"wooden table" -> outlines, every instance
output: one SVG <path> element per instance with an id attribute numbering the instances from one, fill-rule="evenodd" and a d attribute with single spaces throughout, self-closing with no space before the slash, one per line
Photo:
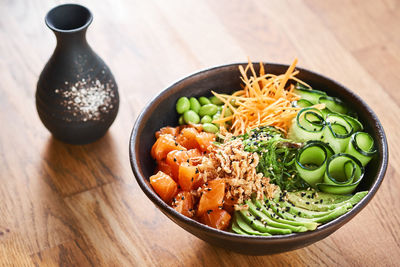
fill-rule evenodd
<path id="1" fill-rule="evenodd" d="M 55 46 L 55 39 L 44 23 L 45 13 L 56 4 L 52 1 L 19 1 L 0 2 L 0 266 L 50 265 L 105 266 L 211 266 L 312 265 L 340 265 L 385 266 L 398 265 L 400 260 L 400 132 L 399 113 L 400 93 L 400 2 L 395 0 L 335 1 L 301 0 L 289 1 L 193 1 L 78 1 L 92 10 L 95 18 L 88 32 L 89 42 L 108 64 L 116 77 L 120 90 L 121 102 L 119 115 L 106 136 L 93 144 L 82 146 L 67 145 L 54 139 L 41 123 L 35 109 L 34 93 L 38 76 Z M 193 72 L 215 65 L 246 61 L 248 55 L 251 60 L 290 63 L 297 56 L 301 66 L 326 75 L 342 83 L 362 97 L 378 115 L 385 129 L 390 147 L 390 163 L 385 180 L 377 194 L 368 206 L 350 222 L 326 239 L 303 249 L 277 255 L 258 257 L 241 255 L 209 245 L 186 232 L 164 216 L 144 195 L 135 181 L 128 159 L 128 140 L 135 119 L 146 102 L 173 82 Z"/>

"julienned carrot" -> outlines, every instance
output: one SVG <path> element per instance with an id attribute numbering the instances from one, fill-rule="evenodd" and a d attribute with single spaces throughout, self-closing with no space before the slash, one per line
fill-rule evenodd
<path id="1" fill-rule="evenodd" d="M 253 65 L 250 61 L 246 67 L 238 66 L 242 76 L 241 78 L 245 85 L 243 89 L 235 92 L 232 95 L 220 94 L 212 92 L 216 97 L 225 103 L 219 119 L 212 122 L 224 124 L 222 123 L 232 120 L 231 132 L 235 135 L 243 134 L 249 130 L 261 126 L 269 125 L 279 128 L 286 133 L 293 119 L 301 108 L 292 107 L 292 102 L 301 98 L 293 92 L 294 85 L 287 86 L 288 80 L 294 80 L 310 87 L 306 84 L 294 76 L 299 72 L 294 70 L 298 60 L 296 58 L 285 73 L 281 75 L 265 74 L 264 66 L 260 62 L 260 71 L 258 77 L 255 71 Z M 233 115 L 224 118 L 226 108 L 232 109 Z M 247 76 L 249 69 L 251 73 L 250 77 Z M 231 104 L 233 99 L 235 102 L 235 106 Z"/>

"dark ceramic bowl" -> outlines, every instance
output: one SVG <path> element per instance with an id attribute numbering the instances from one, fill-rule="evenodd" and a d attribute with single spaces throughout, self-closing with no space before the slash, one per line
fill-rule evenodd
<path id="1" fill-rule="evenodd" d="M 330 222 L 322 225 L 314 231 L 265 237 L 261 236 L 246 236 L 214 229 L 182 215 L 170 207 L 154 192 L 149 183 L 149 177 L 154 173 L 155 163 L 150 154 L 151 147 L 155 141 L 154 133 L 162 127 L 168 125 L 173 126 L 177 125 L 178 116 L 175 110 L 175 103 L 180 96 L 196 96 L 211 95 L 210 90 L 212 89 L 218 92 L 229 93 L 240 89 L 240 74 L 237 66 L 247 64 L 232 64 L 213 68 L 194 74 L 177 82 L 163 91 L 146 106 L 135 123 L 130 140 L 130 162 L 137 181 L 141 188 L 150 200 L 168 217 L 184 229 L 201 239 L 211 244 L 244 254 L 263 255 L 283 252 L 304 247 L 320 240 L 331 234 L 349 221 L 366 206 L 375 194 L 383 180 L 386 171 L 388 159 L 388 148 L 385 133 L 377 117 L 367 104 L 350 90 L 330 79 L 305 69 L 297 68 L 300 72 L 298 77 L 308 83 L 314 88 L 326 91 L 330 95 L 339 97 L 346 103 L 352 107 L 365 127 L 365 131 L 371 134 L 376 143 L 378 154 L 367 166 L 365 175 L 357 190 L 369 190 L 368 195 L 349 212 Z M 269 73 L 280 74 L 287 70 L 288 65 L 272 64 L 265 64 L 265 68 Z"/>

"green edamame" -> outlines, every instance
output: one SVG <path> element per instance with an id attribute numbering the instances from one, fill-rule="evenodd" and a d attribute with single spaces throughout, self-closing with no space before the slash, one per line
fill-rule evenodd
<path id="1" fill-rule="evenodd" d="M 220 119 L 221 114 L 222 113 L 218 112 L 212 116 L 212 120 L 214 120 L 212 121 Z"/>
<path id="2" fill-rule="evenodd" d="M 215 96 L 213 96 L 209 98 L 210 102 L 215 105 L 222 105 L 223 103 L 222 101 Z"/>
<path id="3" fill-rule="evenodd" d="M 192 110 L 196 112 L 197 113 L 198 113 L 201 106 L 199 102 L 195 97 L 192 97 L 189 99 L 190 103 L 190 110 Z"/>
<path id="4" fill-rule="evenodd" d="M 185 123 L 190 124 L 188 123 L 196 124 L 200 122 L 200 118 L 198 114 L 192 110 L 188 110 L 183 114 L 183 118 Z"/>
<path id="5" fill-rule="evenodd" d="M 189 110 L 190 108 L 190 102 L 188 98 L 186 97 L 180 97 L 176 103 L 176 111 L 179 113 L 177 114 L 182 114 Z"/>
<path id="6" fill-rule="evenodd" d="M 198 100 L 202 106 L 208 104 L 210 104 L 211 103 L 209 99 L 206 97 L 203 96 L 198 99 Z"/>
<path id="7" fill-rule="evenodd" d="M 202 126 L 204 131 L 206 132 L 213 133 L 217 133 L 219 130 L 217 126 L 211 123 L 204 123 Z"/>
<path id="8" fill-rule="evenodd" d="M 230 108 L 226 108 L 224 113 L 224 117 L 228 117 L 232 115 L 232 112 Z"/>
<path id="9" fill-rule="evenodd" d="M 200 122 L 203 124 L 206 123 L 211 123 L 212 122 L 212 118 L 208 115 L 206 115 L 202 117 Z"/>
<path id="10" fill-rule="evenodd" d="M 223 107 L 224 106 L 220 105 L 216 107 L 218 107 L 218 112 L 222 112 Z"/>
<path id="11" fill-rule="evenodd" d="M 208 115 L 211 116 L 217 113 L 218 111 L 218 107 L 216 105 L 212 104 L 207 104 L 203 106 L 202 106 L 199 111 L 199 115 L 202 116 Z"/>
<path id="12" fill-rule="evenodd" d="M 212 116 L 212 121 L 219 120 L 221 115 L 221 114 L 222 113 L 218 112 Z M 218 125 L 218 128 L 220 125 L 224 125 L 224 123 L 215 123 L 213 124 Z"/>
<path id="13" fill-rule="evenodd" d="M 181 125 L 185 124 L 183 117 L 183 115 L 181 115 L 178 120 L 179 125 Z"/>

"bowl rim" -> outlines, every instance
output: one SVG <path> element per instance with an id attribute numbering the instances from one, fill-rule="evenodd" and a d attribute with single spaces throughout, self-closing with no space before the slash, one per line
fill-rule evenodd
<path id="1" fill-rule="evenodd" d="M 206 68 L 199 71 L 193 72 L 189 75 L 174 82 L 169 86 L 160 92 L 146 104 L 137 118 L 132 130 L 129 143 L 129 156 L 132 169 L 136 180 L 142 190 L 149 199 L 168 217 L 176 223 L 176 220 L 205 232 L 210 235 L 223 239 L 229 240 L 236 239 L 242 241 L 254 242 L 275 241 L 280 242 L 284 241 L 303 240 L 322 235 L 328 235 L 334 232 L 360 212 L 371 200 L 374 196 L 379 188 L 385 176 L 388 164 L 389 153 L 386 135 L 382 126 L 376 114 L 359 96 L 349 89 L 338 82 L 319 73 L 300 67 L 295 68 L 301 72 L 307 72 L 312 75 L 320 77 L 343 89 L 364 106 L 376 123 L 378 133 L 381 135 L 380 142 L 382 146 L 382 158 L 379 162 L 380 166 L 377 174 L 377 178 L 368 191 L 367 195 L 348 212 L 329 222 L 321 225 L 316 230 L 299 233 L 293 233 L 285 235 L 260 236 L 246 235 L 242 235 L 210 227 L 186 216 L 176 211 L 161 199 L 145 182 L 148 178 L 145 178 L 138 165 L 139 160 L 136 154 L 139 142 L 135 142 L 141 128 L 140 126 L 145 122 L 146 117 L 152 115 L 149 112 L 152 106 L 160 102 L 162 97 L 177 90 L 180 84 L 196 77 L 208 74 L 220 69 L 236 67 L 240 65 L 247 65 L 248 63 L 239 62 L 241 63 L 233 63 Z M 288 68 L 290 66 L 285 64 L 266 62 L 260 62 L 265 65 Z M 255 65 L 261 63 L 259 62 L 251 62 Z"/>

